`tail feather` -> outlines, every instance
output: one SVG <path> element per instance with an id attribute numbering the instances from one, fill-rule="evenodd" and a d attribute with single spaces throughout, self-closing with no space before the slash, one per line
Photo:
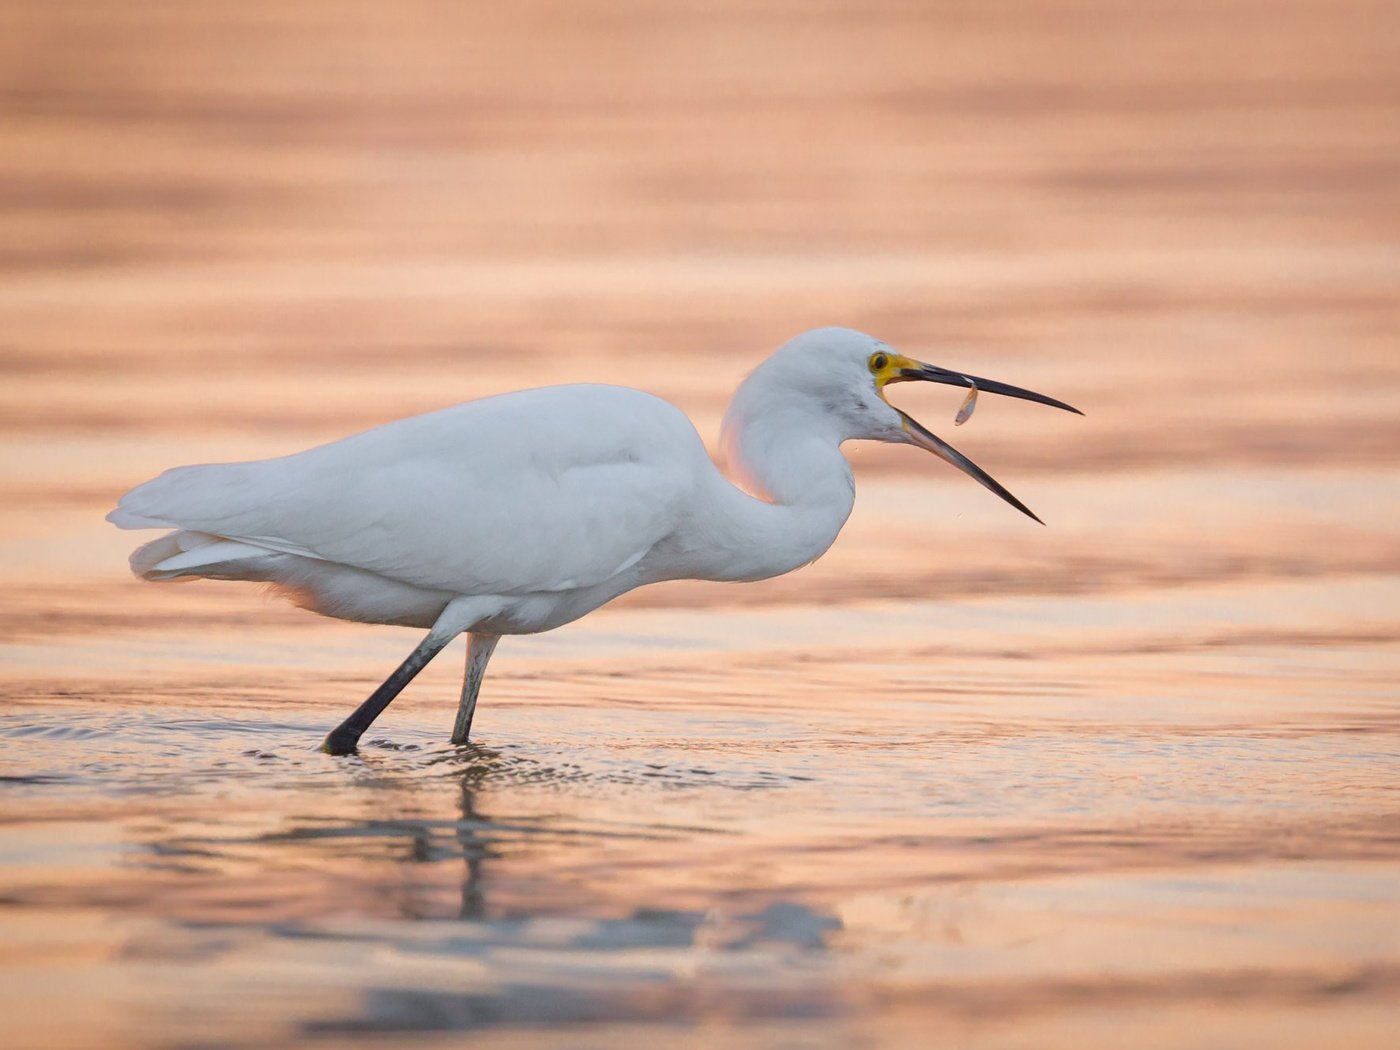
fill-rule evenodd
<path id="1" fill-rule="evenodd" d="M 160 562 L 181 552 L 178 540 L 180 533 L 169 533 L 144 544 L 134 550 L 130 556 L 129 563 L 132 572 L 136 576 L 149 579 L 149 575 Z"/>
<path id="2" fill-rule="evenodd" d="M 276 553 L 262 547 L 210 534 L 190 531 L 180 531 L 167 534 L 140 547 L 131 555 L 130 563 L 133 573 L 146 580 L 163 581 L 187 577 L 226 578 L 241 578 L 244 574 L 234 568 L 238 563 L 261 558 Z"/>

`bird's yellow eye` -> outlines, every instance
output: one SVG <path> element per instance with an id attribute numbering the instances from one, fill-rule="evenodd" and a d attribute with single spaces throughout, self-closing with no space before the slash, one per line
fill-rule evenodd
<path id="1" fill-rule="evenodd" d="M 888 363 L 888 358 L 886 354 L 882 353 L 876 353 L 869 359 L 869 366 L 872 373 L 878 373 L 887 367 Z"/>

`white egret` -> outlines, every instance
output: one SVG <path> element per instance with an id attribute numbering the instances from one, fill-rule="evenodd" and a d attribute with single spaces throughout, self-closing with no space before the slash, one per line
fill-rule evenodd
<path id="1" fill-rule="evenodd" d="M 364 731 L 425 664 L 460 633 L 469 634 L 467 665 L 452 741 L 466 742 L 486 665 L 500 636 L 541 632 L 569 623 L 635 587 L 674 578 L 749 582 L 776 576 L 814 561 L 830 547 L 854 506 L 854 480 L 841 443 L 854 438 L 916 445 L 946 460 L 1035 520 L 1033 513 L 979 467 L 884 399 L 885 386 L 912 379 L 963 386 L 1079 411 L 1045 395 L 910 360 L 869 335 L 827 327 L 797 336 L 756 368 L 736 391 L 723 422 L 722 441 L 737 487 L 715 467 L 690 420 L 670 403 L 638 390 L 604 385 L 568 385 L 504 394 L 397 421 L 300 453 L 270 460 L 177 467 L 127 493 L 107 519 L 123 528 L 174 528 L 132 553 L 132 570 L 147 581 L 196 577 L 269 583 L 314 612 L 351 621 L 428 628 L 427 636 L 377 690 L 325 739 L 325 751 L 351 753 Z"/>

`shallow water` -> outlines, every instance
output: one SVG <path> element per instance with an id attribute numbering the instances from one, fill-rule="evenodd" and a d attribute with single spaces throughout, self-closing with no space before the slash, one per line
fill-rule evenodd
<path id="1" fill-rule="evenodd" d="M 20 682 L 0 729 L 6 755 L 5 930 L 22 1033 L 38 1046 L 91 1039 L 255 1046 L 389 1034 L 513 1030 L 525 1044 L 598 1045 L 643 1038 L 655 1024 L 697 1043 L 909 1039 L 929 1024 L 959 1039 L 1039 1038 L 1045 1024 L 1113 1042 L 1126 1024 L 1188 1031 L 1203 1012 L 1256 1035 L 1292 1015 L 1299 1046 L 1338 1026 L 1380 1046 L 1400 982 L 1400 816 L 1394 641 L 1376 636 L 1307 637 L 1287 609 L 1318 603 L 1339 625 L 1370 610 L 1394 588 L 1368 580 L 1250 587 L 1257 605 L 1219 586 L 1125 599 L 875 603 L 811 611 L 621 611 L 577 625 L 568 648 L 520 641 L 502 652 L 474 746 L 443 744 L 453 685 L 443 672 L 390 711 L 357 758 L 329 760 L 314 745 L 356 693 L 363 631 L 309 625 L 295 669 L 251 630 L 240 656 L 264 666 L 198 665 L 177 636 L 154 669 L 91 668 L 64 687 Z M 760 651 L 752 633 L 767 621 L 783 642 Z M 679 646 L 674 631 L 698 619 L 703 629 Z"/>
<path id="2" fill-rule="evenodd" d="M 638 1047 L 1392 1045 L 1400 1019 L 1400 297 L 1396 16 L 1385 4 L 1207 5 L 1162 21 L 1141 4 L 933 5 L 654 7 L 537 3 L 499 12 L 414 2 L 346 13 L 319 3 L 150 8 L 10 4 L 0 159 L 0 569 L 0 994 L 6 1047 L 384 1046 Z M 957 390 L 898 390 L 896 401 L 982 463 L 1050 524 L 1043 530 L 914 449 L 855 448 L 858 507 L 834 549 L 814 567 L 758 586 L 672 584 L 645 590 L 556 633 L 501 643 L 468 747 L 446 745 L 462 657 L 444 654 L 383 716 L 357 756 L 332 760 L 316 744 L 414 645 L 414 633 L 321 621 L 234 585 L 139 586 L 123 569 L 134 538 L 100 521 L 119 492 L 171 464 L 277 455 L 412 411 L 526 385 L 594 379 L 642 386 L 675 400 L 712 439 L 729 389 L 769 348 L 798 330 L 828 321 L 866 327 L 913 356 L 1042 390 L 1085 408 L 1085 419 L 991 397 L 954 433 Z"/>

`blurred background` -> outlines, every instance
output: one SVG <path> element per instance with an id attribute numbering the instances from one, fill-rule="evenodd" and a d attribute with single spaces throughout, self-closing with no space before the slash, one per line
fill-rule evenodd
<path id="1" fill-rule="evenodd" d="M 1069 469 L 1120 469 L 1208 455 L 1236 462 L 1369 460 L 1394 454 L 1393 404 L 1371 404 L 1393 361 L 1400 210 L 1400 21 L 1389 3 L 660 3 L 239 3 L 11 3 L 1 12 L 4 406 L 8 426 L 128 435 L 218 433 L 222 448 L 275 439 L 280 447 L 495 390 L 584 378 L 636 383 L 680 401 L 708 432 L 737 376 L 791 334 L 827 322 L 861 327 L 914 354 L 1049 384 L 1093 408 L 1086 425 L 1055 431 L 1054 449 L 1007 448 L 1001 462 Z M 1281 387 L 1309 383 L 1308 397 L 1261 419 L 1250 410 Z M 1166 432 L 1150 439 L 1133 431 L 1149 419 Z"/>
<path id="2" fill-rule="evenodd" d="M 486 899 L 473 916 L 563 914 L 610 922 L 634 908 L 746 908 L 752 945 L 805 945 L 834 963 L 742 956 L 762 999 L 647 999 L 630 970 L 613 986 L 522 969 L 566 1001 L 549 1023 L 631 1019 L 605 1046 L 677 1017 L 734 1024 L 704 1046 L 821 1038 L 797 1019 L 839 1006 L 847 1037 L 918 1045 L 929 1033 L 1111 1046 L 1137 1017 L 1141 1045 L 1216 1023 L 1246 1043 L 1317 1045 L 1312 1023 L 1382 1046 L 1397 978 L 1395 772 L 1400 657 L 1400 7 L 1366 0 L 1048 0 L 341 2 L 5 0 L 0 16 L 0 596 L 14 851 L 5 900 L 33 1045 L 180 1042 L 233 1015 L 269 1046 L 294 1033 L 491 1028 L 481 1017 L 538 1023 L 536 999 L 412 999 L 436 978 L 415 970 L 396 1000 L 376 971 L 334 977 L 350 1001 L 323 1002 L 325 959 L 286 962 L 283 930 L 346 915 L 386 922 L 364 942 L 404 948 L 403 923 Z M 323 622 L 226 585 L 138 588 L 123 564 L 134 539 L 100 522 L 120 492 L 173 464 L 279 455 L 413 412 L 520 387 L 589 380 L 640 386 L 680 404 L 712 444 L 729 393 L 745 372 L 792 334 L 827 323 L 861 327 L 913 357 L 1044 391 L 1084 408 L 1084 419 L 991 398 L 954 434 L 957 390 L 898 390 L 896 400 L 983 465 L 1050 523 L 1041 531 L 954 471 L 910 449 L 849 447 L 861 486 L 854 517 L 832 553 L 810 569 L 754 588 L 679 583 L 641 591 L 565 632 L 501 649 L 482 705 L 482 731 L 570 778 L 470 763 L 439 801 L 442 754 L 390 760 L 320 796 L 320 816 L 491 822 L 476 813 L 644 823 L 660 810 L 744 836 L 729 867 L 689 840 L 633 855 L 615 841 L 599 857 L 491 840 L 497 881 L 485 898 L 476 846 L 402 846 L 350 857 L 286 852 L 306 788 L 334 776 L 302 751 L 412 644 L 406 633 Z M 397 708 L 399 743 L 438 743 L 458 669 L 436 666 Z M 218 959 L 226 990 L 275 957 L 284 995 L 261 1014 L 180 974 L 179 958 Z M 780 768 L 816 780 L 752 808 L 692 775 L 696 753 L 729 788 Z M 667 803 L 599 772 L 649 762 L 676 775 Z M 1009 872 L 1092 872 L 1064 899 L 1018 884 Z M 1192 873 L 1202 897 L 1132 881 L 1142 869 Z M 234 963 L 191 932 L 212 921 L 240 931 Z M 934 847 L 918 837 L 950 820 L 975 837 Z M 752 918 L 801 904 L 804 934 Z M 1209 897 L 1220 862 L 1261 866 Z M 912 928 L 915 945 L 888 974 L 881 953 Z M 413 790 L 360 797 L 396 767 Z M 1110 919 L 1074 911 L 1105 896 L 1128 903 Z M 266 824 L 229 830 L 230 797 Z M 245 786 L 210 788 L 212 754 Z M 1123 977 L 1143 944 L 1163 970 Z M 1260 899 L 1294 922 L 1239 917 Z M 1136 1009 L 1173 1010 L 1177 1027 L 1148 1025 Z M 53 1007 L 58 981 L 92 1010 Z M 1221 987 L 1256 1012 L 1217 1012 Z M 980 893 L 1029 893 L 1006 912 Z M 1247 946 L 1215 941 L 1225 927 L 1250 930 Z M 821 850 L 847 844 L 838 876 Z M 165 801 L 116 808 L 132 791 Z M 637 917 L 616 938 L 652 936 Z"/>
<path id="3" fill-rule="evenodd" d="M 1041 473 L 1103 479 L 1201 464 L 1258 482 L 1277 468 L 1394 464 L 1400 449 L 1397 323 L 1400 262 L 1400 20 L 1390 3 L 878 2 L 869 4 L 429 3 L 11 3 L 0 9 L 0 369 L 10 509 L 83 499 L 89 512 L 171 462 L 249 458 L 288 451 L 402 415 L 518 387 L 581 380 L 636 384 L 681 404 L 712 442 L 727 396 L 744 372 L 789 336 L 824 323 L 861 327 L 915 357 L 1049 391 L 1089 410 L 1081 422 L 1001 404 L 957 435 L 967 451 L 1060 527 L 1056 540 L 1111 574 L 1109 537 L 1071 540 L 1076 504 L 1033 480 Z M 1192 534 L 1202 566 L 1374 564 L 1380 494 L 1371 490 L 1327 529 L 1328 541 Z M 909 468 L 961 512 L 1000 511 L 964 480 L 897 449 L 851 449 L 866 470 Z M 42 526 L 66 574 L 76 546 L 90 546 L 86 519 L 80 537 L 51 522 L 16 522 L 3 561 L 39 571 Z M 1179 538 L 1212 500 L 1203 490 L 1196 500 L 1153 499 L 1157 528 Z M 954 392 L 909 391 L 905 404 L 931 424 L 955 407 Z M 820 584 L 854 578 L 898 588 L 898 579 L 840 564 Z M 94 572 L 126 541 L 108 533 Z"/>

